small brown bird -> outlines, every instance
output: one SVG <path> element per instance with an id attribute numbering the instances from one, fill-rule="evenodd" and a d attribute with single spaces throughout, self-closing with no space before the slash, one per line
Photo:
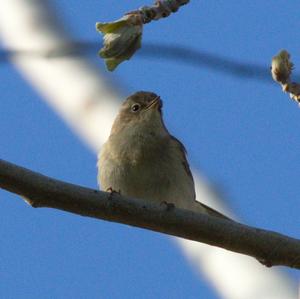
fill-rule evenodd
<path id="1" fill-rule="evenodd" d="M 186 152 L 182 143 L 170 134 L 164 124 L 162 116 L 162 101 L 159 96 L 151 92 L 140 91 L 128 97 L 122 105 L 118 115 L 115 120 L 108 140 L 104 145 L 100 153 L 98 163 L 98 181 L 103 190 L 111 190 L 120 191 L 122 195 L 148 200 L 152 202 L 162 203 L 163 202 L 173 204 L 177 207 L 229 219 L 220 213 L 195 200 L 195 189 L 193 179 L 186 156 Z"/>

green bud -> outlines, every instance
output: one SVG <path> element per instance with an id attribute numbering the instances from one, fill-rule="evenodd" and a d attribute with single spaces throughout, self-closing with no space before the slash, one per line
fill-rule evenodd
<path id="1" fill-rule="evenodd" d="M 285 50 L 281 50 L 277 55 L 272 58 L 272 62 L 271 69 L 272 76 L 275 81 L 281 84 L 285 84 L 289 82 L 292 69 L 293 69 L 293 64 L 290 60 L 290 54 Z"/>
<path id="2" fill-rule="evenodd" d="M 104 35 L 103 38 L 104 44 L 103 48 L 99 52 L 99 56 L 103 58 L 109 71 L 113 71 L 119 64 L 125 60 L 129 60 L 133 55 L 141 46 L 142 32 L 143 26 L 142 22 L 139 22 L 137 16 L 129 14 L 114 22 L 106 23 L 96 23 L 96 29 Z"/>

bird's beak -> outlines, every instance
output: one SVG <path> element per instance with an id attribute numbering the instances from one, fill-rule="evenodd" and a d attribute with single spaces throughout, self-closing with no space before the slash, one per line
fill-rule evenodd
<path id="1" fill-rule="evenodd" d="M 151 109 L 155 109 L 160 111 L 160 110 L 162 106 L 162 102 L 159 96 L 157 96 L 154 100 L 153 99 L 147 107 L 146 110 Z"/>

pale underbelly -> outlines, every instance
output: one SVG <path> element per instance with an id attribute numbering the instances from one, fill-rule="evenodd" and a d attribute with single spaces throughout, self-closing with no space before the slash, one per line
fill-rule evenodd
<path id="1" fill-rule="evenodd" d="M 158 203 L 165 202 L 172 203 L 181 208 L 188 208 L 188 203 L 194 202 L 194 188 L 192 183 L 184 180 L 186 179 L 190 180 L 190 178 L 180 178 L 173 175 L 172 169 L 151 163 L 141 166 L 137 164 L 133 165 L 129 163 L 128 164 L 116 165 L 112 166 L 113 163 L 106 161 L 102 167 L 102 172 L 100 175 L 100 180 L 101 188 L 104 190 L 111 188 L 116 191 L 120 191 L 121 194 L 130 197 L 143 199 Z M 164 168 L 164 173 L 160 170 Z"/>

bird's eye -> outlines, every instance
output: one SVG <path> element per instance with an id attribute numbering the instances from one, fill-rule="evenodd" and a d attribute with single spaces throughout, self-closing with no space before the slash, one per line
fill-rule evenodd
<path id="1" fill-rule="evenodd" d="M 139 105 L 141 104 L 136 103 L 131 106 L 131 110 L 132 112 L 136 112 L 139 111 L 141 106 Z"/>

